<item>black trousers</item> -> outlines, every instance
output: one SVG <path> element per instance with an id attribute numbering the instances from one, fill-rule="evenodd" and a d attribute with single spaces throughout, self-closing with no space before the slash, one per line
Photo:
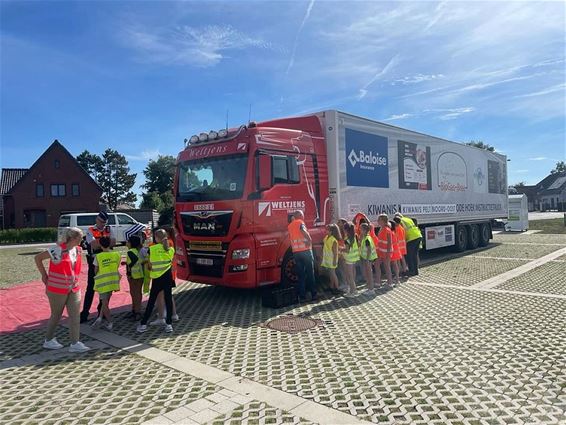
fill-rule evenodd
<path id="1" fill-rule="evenodd" d="M 84 296 L 83 307 L 81 314 L 81 321 L 83 322 L 87 320 L 89 315 L 89 311 L 91 307 L 94 297 L 94 279 L 95 275 L 94 256 L 87 256 L 88 269 L 87 282 L 87 286 L 86 291 Z M 98 312 L 98 316 L 100 316 L 101 306 L 102 306 L 100 300 L 97 307 Z"/>
<path id="2" fill-rule="evenodd" d="M 162 290 L 164 293 L 164 298 L 166 309 L 166 324 L 172 324 L 172 313 L 173 309 L 172 292 L 173 280 L 171 270 L 170 268 L 162 275 L 152 280 L 149 298 L 147 305 L 141 324 L 146 326 L 153 311 L 157 297 Z"/>
<path id="3" fill-rule="evenodd" d="M 417 239 L 410 241 L 406 243 L 407 249 L 406 260 L 409 271 L 409 275 L 414 276 L 418 275 L 419 273 L 418 269 L 419 265 L 419 249 L 422 237 Z"/>

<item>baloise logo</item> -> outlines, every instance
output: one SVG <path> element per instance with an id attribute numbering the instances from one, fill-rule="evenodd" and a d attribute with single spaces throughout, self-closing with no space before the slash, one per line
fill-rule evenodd
<path id="1" fill-rule="evenodd" d="M 380 136 L 346 128 L 345 133 L 346 138 L 345 145 L 347 155 L 346 170 L 347 186 L 353 186 L 389 188 L 388 153 L 388 141 L 386 137 Z"/>
<path id="2" fill-rule="evenodd" d="M 387 166 L 387 157 L 379 156 L 379 153 L 373 154 L 372 150 L 367 154 L 361 149 L 358 154 L 353 150 L 351 150 L 348 158 L 353 168 L 360 162 L 360 168 L 374 170 L 376 166 Z"/>

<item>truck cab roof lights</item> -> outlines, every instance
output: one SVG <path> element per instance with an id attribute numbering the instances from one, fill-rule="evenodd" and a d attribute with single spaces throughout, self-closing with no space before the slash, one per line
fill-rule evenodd
<path id="1" fill-rule="evenodd" d="M 208 134 L 208 140 L 213 140 L 217 138 L 218 138 L 218 132 L 211 130 Z"/>
<path id="2" fill-rule="evenodd" d="M 228 134 L 228 133 L 227 129 L 222 129 L 218 131 L 218 136 L 219 138 L 223 138 L 227 136 Z"/>
<path id="3" fill-rule="evenodd" d="M 198 135 L 194 135 L 192 136 L 191 136 L 189 140 L 189 144 L 191 144 L 198 143 L 199 139 L 199 136 Z"/>
<path id="4" fill-rule="evenodd" d="M 203 132 L 198 135 L 194 135 L 184 141 L 185 145 L 185 148 L 200 143 L 216 141 L 223 142 L 235 139 L 244 131 L 248 128 L 244 124 L 238 128 L 238 130 L 230 135 L 227 129 L 222 129 L 218 131 L 214 131 L 212 130 L 208 133 Z"/>
<path id="5" fill-rule="evenodd" d="M 199 141 L 202 142 L 206 142 L 208 139 L 208 134 L 203 132 L 204 133 L 200 133 L 200 135 L 198 137 Z"/>

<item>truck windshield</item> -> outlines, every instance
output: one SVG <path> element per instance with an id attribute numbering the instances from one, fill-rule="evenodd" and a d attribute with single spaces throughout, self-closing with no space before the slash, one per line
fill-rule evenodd
<path id="1" fill-rule="evenodd" d="M 177 201 L 209 201 L 231 199 L 238 199 L 242 197 L 245 179 L 247 164 L 247 154 L 238 156 L 211 158 L 206 158 L 198 160 L 182 162 L 178 168 L 178 182 Z"/>

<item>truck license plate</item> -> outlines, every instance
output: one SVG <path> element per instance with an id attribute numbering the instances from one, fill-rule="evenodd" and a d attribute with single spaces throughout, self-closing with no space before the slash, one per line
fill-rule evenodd
<path id="1" fill-rule="evenodd" d="M 197 258 L 196 260 L 196 264 L 202 265 L 211 266 L 213 265 L 213 261 L 212 259 L 204 258 Z"/>

